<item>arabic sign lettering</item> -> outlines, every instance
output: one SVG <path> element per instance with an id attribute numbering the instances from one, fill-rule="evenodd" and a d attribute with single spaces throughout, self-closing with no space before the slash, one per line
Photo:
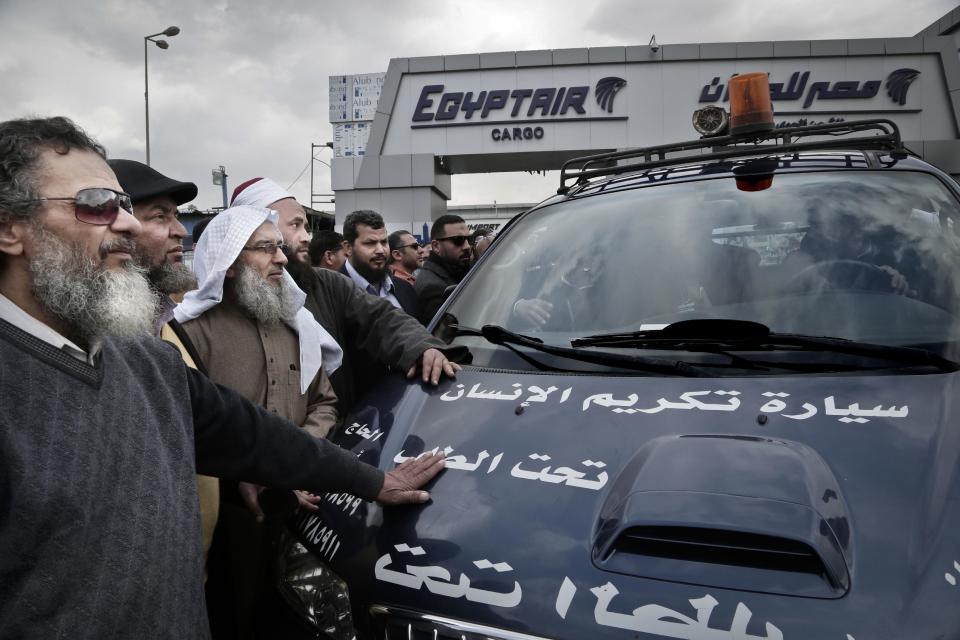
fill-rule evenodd
<path id="1" fill-rule="evenodd" d="M 878 95 L 880 88 L 885 85 L 891 101 L 901 106 L 906 105 L 907 93 L 910 85 L 920 74 L 918 70 L 905 68 L 892 71 L 885 80 L 847 81 L 820 81 L 810 82 L 811 71 L 794 71 L 787 82 L 770 82 L 771 101 L 794 101 L 803 99 L 802 108 L 807 110 L 816 100 L 855 99 L 869 99 Z M 699 98 L 699 103 L 729 102 L 729 89 L 721 82 L 719 76 L 715 76 L 708 85 L 703 86 Z"/>

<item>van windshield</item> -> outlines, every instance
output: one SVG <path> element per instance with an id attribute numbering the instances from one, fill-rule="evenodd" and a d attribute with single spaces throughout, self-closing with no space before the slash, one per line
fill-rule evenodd
<path id="1" fill-rule="evenodd" d="M 754 192 L 738 191 L 734 179 L 722 178 L 643 188 L 569 200 L 536 210 L 515 224 L 447 309 L 461 326 L 476 327 L 493 324 L 558 345 L 580 336 L 661 328 L 683 320 L 720 318 L 760 322 L 775 332 L 834 337 L 879 344 L 943 349 L 957 338 L 960 303 L 960 210 L 954 197 L 934 175 L 905 171 L 841 171 L 833 172 L 777 174 L 770 189 Z"/>

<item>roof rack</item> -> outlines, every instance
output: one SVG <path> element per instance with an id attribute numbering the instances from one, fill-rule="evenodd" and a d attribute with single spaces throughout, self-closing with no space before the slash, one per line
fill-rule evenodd
<path id="1" fill-rule="evenodd" d="M 906 153 L 897 125 L 889 119 L 872 119 L 838 123 L 779 128 L 766 132 L 701 138 L 697 140 L 573 158 L 561 166 L 559 194 L 565 194 L 575 185 L 584 184 L 592 178 L 685 163 L 710 161 L 754 155 L 767 152 L 776 153 L 844 148 L 853 148 L 861 150 L 886 150 Z M 706 155 L 701 153 L 667 158 L 667 153 L 728 147 Z M 832 136 L 838 139 L 801 142 L 796 140 L 814 136 Z M 877 131 L 878 135 L 862 136 L 851 138 L 843 136 L 866 131 Z M 644 158 L 639 162 L 622 164 L 618 162 L 635 158 Z M 619 163 L 612 166 L 596 166 L 613 162 Z M 565 183 L 570 180 L 577 180 L 571 187 Z M 774 141 L 774 144 L 762 145 L 767 141 Z M 580 165 L 579 169 L 571 169 L 575 165 Z"/>

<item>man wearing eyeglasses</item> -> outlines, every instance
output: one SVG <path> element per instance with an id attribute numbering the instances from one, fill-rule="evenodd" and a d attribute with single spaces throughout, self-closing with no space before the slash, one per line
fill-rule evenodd
<path id="1" fill-rule="evenodd" d="M 347 352 L 343 366 L 330 378 L 338 399 L 339 414 L 344 415 L 353 407 L 354 401 L 367 392 L 378 378 L 369 374 L 387 368 L 405 373 L 409 379 L 419 374 L 423 382 L 436 386 L 443 375 L 453 378 L 460 365 L 450 362 L 442 350 L 446 345 L 426 331 L 417 320 L 378 296 L 369 295 L 360 289 L 346 276 L 324 269 L 316 270 L 300 259 L 299 253 L 290 253 L 291 259 L 286 268 L 307 295 L 305 306 Z M 288 246 L 300 241 L 298 205 L 290 193 L 269 178 L 257 178 L 241 184 L 234 192 L 232 205 L 246 205 L 269 208 L 278 212 L 281 232 Z"/>
<path id="2" fill-rule="evenodd" d="M 388 503 L 424 502 L 430 497 L 418 489 L 443 468 L 442 458 L 384 473 L 359 461 L 356 456 L 304 431 L 189 368 L 172 346 L 150 336 L 157 300 L 141 270 L 132 261 L 141 227 L 105 158 L 104 149 L 66 118 L 0 121 L 0 396 L 0 637 L 106 637 L 205 638 L 209 636 L 203 600 L 200 526 L 195 473 L 249 480 L 281 488 L 347 492 Z"/>
<path id="3" fill-rule="evenodd" d="M 410 232 L 405 230 L 401 230 L 392 233 L 387 237 L 390 249 L 390 256 L 388 263 L 392 276 L 414 286 L 416 279 L 413 273 L 422 266 L 425 260 L 421 255 L 421 246 Z"/>
<path id="4" fill-rule="evenodd" d="M 194 259 L 196 271 L 202 275 L 199 289 L 189 292 L 174 313 L 204 362 L 211 379 L 239 391 L 245 398 L 287 419 L 317 437 L 325 437 L 337 422 L 336 399 L 326 373 L 338 369 L 343 351 L 302 305 L 304 295 L 284 271 L 285 257 L 275 211 L 242 206 L 227 209 L 212 219 L 196 248 Z M 275 520 L 266 523 L 260 495 L 264 488 L 256 484 L 223 482 L 218 522 L 208 565 L 207 597 L 214 637 L 247 638 L 263 620 L 256 616 L 269 593 L 273 556 L 265 550 L 279 523 Z M 298 491 L 292 504 L 313 512 L 320 497 Z"/>
<path id="5" fill-rule="evenodd" d="M 420 309 L 418 318 L 425 326 L 429 323 L 444 301 L 447 288 L 460 282 L 469 270 L 473 257 L 469 231 L 463 218 L 450 214 L 439 217 L 433 224 L 431 230 L 432 253 L 425 261 L 416 281 L 415 287 L 418 297 Z"/>

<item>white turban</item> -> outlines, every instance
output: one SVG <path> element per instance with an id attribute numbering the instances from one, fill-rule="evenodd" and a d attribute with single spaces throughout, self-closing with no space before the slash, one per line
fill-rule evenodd
<path id="1" fill-rule="evenodd" d="M 231 206 L 240 206 L 244 205 L 263 208 L 267 208 L 272 204 L 280 200 L 295 197 L 269 178 L 256 178 L 239 191 L 234 193 Z"/>
<path id="2" fill-rule="evenodd" d="M 226 271 L 233 265 L 241 251 L 258 227 L 268 221 L 276 226 L 278 214 L 270 209 L 247 206 L 233 206 L 214 217 L 195 246 L 193 266 L 199 282 L 199 289 L 188 292 L 174 311 L 175 319 L 182 323 L 196 318 L 221 302 Z M 306 296 L 285 269 L 283 275 L 284 288 L 291 296 L 297 310 L 295 318 L 287 323 L 299 336 L 301 380 L 301 394 L 305 392 L 323 365 L 329 376 L 341 365 L 343 352 L 335 340 L 303 306 Z"/>

